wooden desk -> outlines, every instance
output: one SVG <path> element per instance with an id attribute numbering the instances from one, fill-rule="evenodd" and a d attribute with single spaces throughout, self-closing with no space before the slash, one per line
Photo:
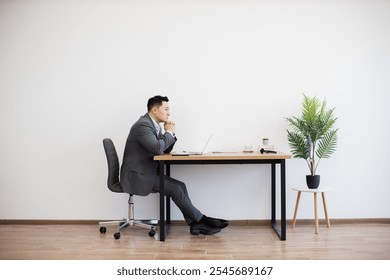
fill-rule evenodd
<path id="1" fill-rule="evenodd" d="M 170 219 L 170 198 L 166 197 L 166 204 L 165 206 L 164 193 L 164 174 L 170 176 L 170 165 L 183 165 L 196 164 L 200 165 L 211 164 L 271 164 L 271 223 L 275 231 L 281 240 L 286 240 L 286 191 L 285 160 L 291 158 L 291 155 L 280 152 L 276 154 L 269 153 L 261 154 L 256 152 L 248 153 L 238 152 L 240 153 L 209 153 L 201 155 L 181 156 L 172 156 L 171 154 L 154 156 L 154 160 L 159 162 L 160 188 L 160 241 L 164 241 L 169 229 Z M 276 164 L 280 164 L 280 207 L 281 223 L 280 230 L 276 222 Z"/>

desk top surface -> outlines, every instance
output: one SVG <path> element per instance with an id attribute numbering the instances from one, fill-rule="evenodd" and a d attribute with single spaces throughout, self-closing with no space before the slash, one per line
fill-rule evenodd
<path id="1" fill-rule="evenodd" d="M 171 154 L 167 154 L 154 156 L 154 161 L 178 161 L 189 160 L 187 161 L 196 160 L 203 160 L 207 161 L 218 160 L 271 160 L 290 159 L 292 155 L 277 151 L 279 152 L 275 153 L 277 154 L 271 153 L 266 153 L 262 154 L 257 152 L 248 153 L 244 152 L 229 152 L 207 153 L 200 155 L 175 156 Z"/>

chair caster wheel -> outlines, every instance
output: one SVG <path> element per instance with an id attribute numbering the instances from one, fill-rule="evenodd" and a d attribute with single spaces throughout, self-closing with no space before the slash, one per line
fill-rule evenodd
<path id="1" fill-rule="evenodd" d="M 106 227 L 100 227 L 100 229 L 99 230 L 101 234 L 105 234 L 107 230 Z"/>
<path id="2" fill-rule="evenodd" d="M 150 237 L 154 237 L 156 233 L 156 231 L 155 230 L 151 230 L 150 229 L 149 234 Z"/>
<path id="3" fill-rule="evenodd" d="M 120 239 L 121 235 L 120 232 L 117 232 L 113 235 L 116 240 Z"/>

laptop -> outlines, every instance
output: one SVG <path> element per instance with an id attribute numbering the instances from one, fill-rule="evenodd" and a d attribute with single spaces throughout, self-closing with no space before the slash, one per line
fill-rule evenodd
<path id="1" fill-rule="evenodd" d="M 185 156 L 196 155 L 200 155 L 204 154 L 205 151 L 212 137 L 212 136 L 211 134 L 207 141 L 202 151 L 203 152 L 185 152 L 187 151 L 180 152 L 176 152 L 172 153 L 172 156 Z"/>

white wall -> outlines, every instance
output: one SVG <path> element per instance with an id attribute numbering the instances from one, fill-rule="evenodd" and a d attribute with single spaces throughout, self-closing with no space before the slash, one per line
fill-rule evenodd
<path id="1" fill-rule="evenodd" d="M 200 149 L 211 132 L 215 135 L 208 149 L 239 149 L 245 144 L 259 145 L 261 137 L 269 137 L 279 150 L 288 151 L 285 117 L 300 114 L 302 92 L 327 99 L 329 107 L 336 107 L 337 125 L 340 129 L 338 149 L 332 158 L 321 162 L 318 170 L 323 186 L 332 187 L 334 191 L 327 196 L 331 218 L 390 218 L 388 160 L 390 156 L 389 105 L 390 78 L 390 1 L 253 1 L 181 1 L 177 0 L 155 1 L 64 1 L 10 1 L 0 0 L 0 219 L 102 219 L 119 218 L 126 215 L 126 195 L 111 193 L 106 186 L 106 163 L 101 141 L 105 137 L 113 138 L 121 158 L 129 128 L 146 110 L 146 99 L 156 94 L 168 95 L 171 100 L 172 119 L 177 123 L 178 149 Z M 266 219 L 270 217 L 269 166 L 189 166 L 173 168 L 171 175 L 186 182 L 193 202 L 206 214 L 231 219 Z M 290 187 L 303 186 L 308 170 L 303 160 L 292 159 L 287 162 L 287 218 L 292 219 L 295 196 Z M 157 217 L 157 194 L 138 199 L 136 217 Z M 300 218 L 312 218 L 312 198 L 301 199 Z M 174 207 L 172 219 L 182 219 L 179 211 Z"/>

